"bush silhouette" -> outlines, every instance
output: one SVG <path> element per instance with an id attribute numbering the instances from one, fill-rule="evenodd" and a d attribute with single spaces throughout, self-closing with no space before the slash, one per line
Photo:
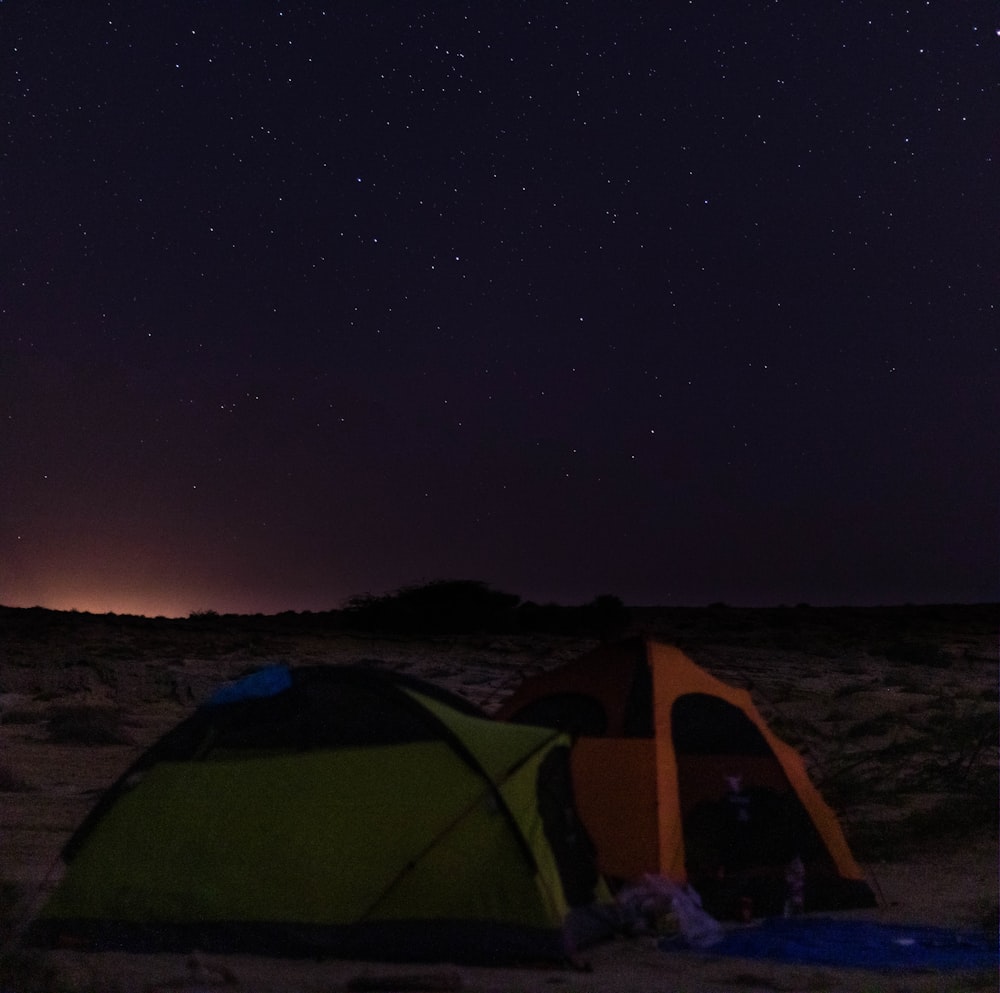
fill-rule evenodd
<path id="1" fill-rule="evenodd" d="M 62 744 L 103 745 L 132 744 L 131 739 L 126 735 L 121 726 L 121 715 L 115 708 L 97 705 L 81 705 L 66 705 L 54 709 L 48 721 L 48 740 L 53 743 Z"/>
<path id="2" fill-rule="evenodd" d="M 344 607 L 345 617 L 352 626 L 403 634 L 464 633 L 510 629 L 513 619 L 513 611 L 521 600 L 518 596 L 495 590 L 484 582 L 469 580 L 438 580 L 422 585 L 405 586 L 391 593 L 379 596 L 367 594 L 351 598 Z"/>
<path id="3" fill-rule="evenodd" d="M 522 601 L 519 596 L 492 589 L 486 582 L 471 580 L 438 580 L 422 585 L 405 586 L 391 593 L 378 596 L 366 594 L 349 598 L 342 611 L 341 620 L 348 627 L 398 634 L 430 634 L 509 633 L 514 632 L 596 636 L 606 640 L 622 636 L 628 624 L 630 613 L 618 597 L 605 594 L 582 606 L 540 605 Z"/>

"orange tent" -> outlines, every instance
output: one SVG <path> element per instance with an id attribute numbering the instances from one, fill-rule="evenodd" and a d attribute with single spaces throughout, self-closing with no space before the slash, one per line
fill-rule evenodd
<path id="1" fill-rule="evenodd" d="M 571 760 L 579 814 L 597 846 L 601 870 L 612 879 L 629 880 L 649 871 L 692 882 L 699 890 L 717 888 L 735 844 L 725 833 L 727 820 L 755 818 L 759 854 L 746 853 L 738 874 L 770 880 L 784 894 L 785 857 L 778 852 L 777 839 L 788 836 L 787 854 L 798 854 L 805 863 L 808 909 L 873 905 L 875 901 L 834 814 L 810 780 L 799 753 L 772 733 L 747 691 L 724 684 L 671 645 L 635 639 L 597 649 L 560 668 L 526 680 L 502 706 L 499 718 L 568 730 L 576 736 Z"/>

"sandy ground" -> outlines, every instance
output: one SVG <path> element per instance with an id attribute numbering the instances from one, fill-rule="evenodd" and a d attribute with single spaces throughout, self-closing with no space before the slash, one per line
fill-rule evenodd
<path id="1" fill-rule="evenodd" d="M 406 671 L 442 683 L 491 710 L 526 675 L 573 657 L 594 646 L 590 640 L 566 638 L 441 639 L 419 642 L 326 636 L 273 639 L 264 646 L 218 645 L 199 654 L 197 642 L 155 651 L 106 634 L 85 645 L 79 637 L 10 646 L 0 682 L 0 865 L 8 931 L 42 900 L 59 872 L 59 848 L 101 791 L 149 744 L 180 719 L 217 684 L 270 661 L 340 664 L 352 662 Z M 0 993 L 27 990 L 131 991 L 232 989 L 250 992 L 368 989 L 451 989 L 503 993 L 610 991 L 710 993 L 717 991 L 838 991 L 892 993 L 997 989 L 996 975 L 907 973 L 792 966 L 657 950 L 653 938 L 620 938 L 587 950 L 586 968 L 492 969 L 335 961 L 297 961 L 244 956 L 204 957 L 192 963 L 185 955 L 149 955 L 7 952 L 6 976 L 0 972 Z M 800 742 L 820 779 L 826 775 L 842 797 L 851 788 L 830 775 L 830 769 L 878 766 L 856 780 L 860 791 L 875 778 L 905 780 L 920 752 L 899 747 L 943 713 L 995 712 L 996 665 L 989 646 L 964 644 L 951 664 L 918 672 L 863 652 L 819 659 L 795 651 L 708 645 L 690 654 L 722 678 L 750 687 L 760 706 L 781 731 L 795 724 L 809 729 Z M 881 921 L 979 927 L 997 907 L 997 839 L 989 831 L 906 852 L 899 858 L 862 863 L 883 905 L 863 914 Z M 121 715 L 119 744 L 53 743 L 49 721 L 55 709 L 69 705 L 106 706 Z M 864 816 L 896 818 L 933 800 L 933 781 L 922 795 L 912 789 L 890 810 L 874 810 L 873 791 L 860 795 L 846 826 Z M 995 746 L 969 761 L 996 766 Z M 888 734 L 895 747 L 883 748 Z"/>

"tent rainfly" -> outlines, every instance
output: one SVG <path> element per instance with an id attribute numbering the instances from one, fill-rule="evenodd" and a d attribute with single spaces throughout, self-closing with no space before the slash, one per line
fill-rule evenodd
<path id="1" fill-rule="evenodd" d="M 719 917 L 745 916 L 748 902 L 756 913 L 782 912 L 792 882 L 785 875 L 800 862 L 805 874 L 803 896 L 806 910 L 870 906 L 876 903 L 834 814 L 810 780 L 800 754 L 771 731 L 747 691 L 722 683 L 673 646 L 650 640 L 634 639 L 600 648 L 557 669 L 526 680 L 504 704 L 498 716 L 510 721 L 562 729 L 577 737 L 571 760 L 575 794 L 582 819 L 598 849 L 598 865 L 610 879 L 629 880 L 649 872 L 691 883 L 701 894 L 707 908 Z"/>
<path id="2" fill-rule="evenodd" d="M 29 931 L 29 944 L 90 949 L 239 951 L 290 955 L 315 954 L 386 960 L 494 963 L 563 958 L 574 948 L 573 920 L 594 920 L 587 908 L 608 893 L 596 869 L 592 844 L 575 817 L 570 781 L 568 736 L 558 731 L 499 723 L 485 718 L 464 701 L 425 683 L 369 669 L 349 667 L 273 667 L 225 688 L 152 747 L 107 791 L 64 848 L 65 874 Z"/>

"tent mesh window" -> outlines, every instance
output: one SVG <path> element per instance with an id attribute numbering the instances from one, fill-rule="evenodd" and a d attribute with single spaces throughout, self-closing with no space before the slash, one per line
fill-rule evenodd
<path id="1" fill-rule="evenodd" d="M 739 708 L 718 697 L 700 693 L 690 693 L 679 697 L 673 705 L 672 722 L 674 750 L 679 755 L 719 755 L 723 754 L 771 756 L 772 752 L 760 731 Z"/>

